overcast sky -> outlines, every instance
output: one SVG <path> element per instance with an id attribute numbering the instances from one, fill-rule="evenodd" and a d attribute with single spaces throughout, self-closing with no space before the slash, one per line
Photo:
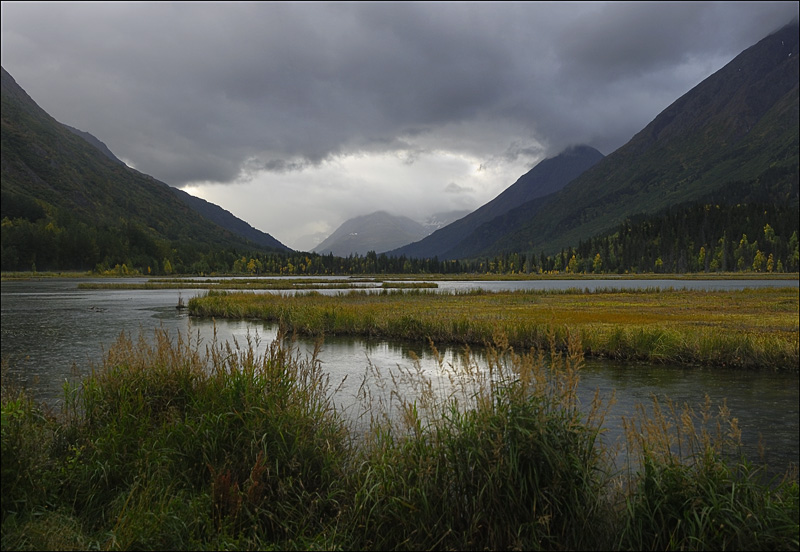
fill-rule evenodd
<path id="1" fill-rule="evenodd" d="M 425 2 L 289 3 L 133 3 L 3 2 L 2 7 L 2 65 L 39 105 L 59 121 L 93 134 L 132 167 L 219 205 L 292 248 L 309 250 L 348 218 L 383 210 L 421 220 L 436 212 L 476 208 L 488 202 L 538 162 L 572 144 L 587 143 L 607 155 L 625 143 L 671 103 L 757 41 L 798 16 L 798 2 L 446 3 Z"/>

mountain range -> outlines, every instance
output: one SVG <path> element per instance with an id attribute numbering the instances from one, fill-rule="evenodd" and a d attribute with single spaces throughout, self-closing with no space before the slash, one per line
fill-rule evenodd
<path id="1" fill-rule="evenodd" d="M 472 260 L 499 255 L 523 253 L 560 254 L 564 265 L 564 249 L 614 234 L 632 219 L 676 225 L 677 219 L 697 223 L 697 205 L 745 203 L 795 209 L 795 223 L 781 214 L 781 243 L 789 244 L 789 251 L 774 251 L 791 266 L 792 226 L 797 227 L 800 108 L 798 59 L 799 23 L 795 21 L 737 55 L 733 60 L 669 106 L 622 147 L 606 156 L 586 145 L 577 145 L 539 163 L 489 203 L 433 231 L 411 220 L 382 211 L 348 221 L 314 251 L 344 255 L 385 250 L 390 258 Z M 123 262 L 146 268 L 167 261 L 187 271 L 229 270 L 245 251 L 291 253 L 289 248 L 221 208 L 128 167 L 93 135 L 61 124 L 42 110 L 3 68 L 2 73 L 2 270 L 38 268 L 89 268 Z M 726 266 L 735 236 L 723 237 L 714 255 L 723 255 L 718 266 Z M 696 255 L 706 237 L 688 247 L 677 238 L 672 251 Z M 653 249 L 647 258 L 654 263 L 660 252 Z"/>

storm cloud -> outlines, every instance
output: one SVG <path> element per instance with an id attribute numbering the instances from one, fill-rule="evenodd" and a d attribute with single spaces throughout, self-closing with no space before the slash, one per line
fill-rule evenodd
<path id="1" fill-rule="evenodd" d="M 584 3 L 227 3 L 2 3 L 2 65 L 37 102 L 59 121 L 92 133 L 128 164 L 174 186 L 186 186 L 294 247 L 303 233 L 330 232 L 346 218 L 395 205 L 425 215 L 415 194 L 427 194 L 431 212 L 464 207 L 452 203 L 455 189 L 475 190 L 473 209 L 492 198 L 538 161 L 572 144 L 587 143 L 607 154 L 625 143 L 663 109 L 750 45 L 797 17 L 798 2 Z M 280 197 L 290 203 L 298 195 L 306 201 L 303 220 L 287 217 L 264 206 Z M 269 196 L 257 214 L 252 194 Z"/>

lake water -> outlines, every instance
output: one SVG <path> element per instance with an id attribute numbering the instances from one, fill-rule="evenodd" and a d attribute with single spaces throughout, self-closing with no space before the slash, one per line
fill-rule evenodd
<path id="1" fill-rule="evenodd" d="M 210 343 L 215 331 L 219 341 L 236 339 L 244 345 L 247 336 L 258 337 L 263 351 L 275 336 L 276 328 L 259 322 L 194 319 L 176 308 L 179 295 L 185 300 L 204 292 L 200 290 L 78 290 L 77 283 L 96 280 L 78 279 L 51 279 L 2 282 L 2 357 L 10 362 L 8 375 L 32 390 L 36 398 L 52 404 L 60 400 L 64 381 L 84 376 L 123 331 L 135 338 L 142 332 L 149 337 L 159 327 L 174 335 L 191 335 Z M 747 454 L 757 459 L 758 440 L 762 437 L 767 462 L 776 467 L 798 462 L 800 425 L 799 393 L 800 381 L 797 374 L 780 374 L 703 368 L 587 360 L 582 371 L 579 396 L 588 405 L 596 389 L 607 399 L 616 389 L 616 403 L 606 420 L 609 440 L 620 436 L 620 416 L 630 416 L 636 403 L 649 403 L 652 394 L 699 407 L 707 393 L 716 405 L 725 399 L 734 417 L 738 417 Z M 343 410 L 353 409 L 361 382 L 371 369 L 398 374 L 414 371 L 416 359 L 422 372 L 437 380 L 440 367 L 425 343 L 372 341 L 344 338 L 327 338 L 319 358 L 334 387 L 344 380 L 334 399 Z M 510 289 L 579 289 L 657 287 L 719 290 L 769 286 L 798 286 L 794 280 L 581 280 L 525 281 L 438 281 L 441 292 L 478 288 L 494 291 Z M 445 366 L 458 366 L 461 350 L 441 348 Z M 298 340 L 300 354 L 309 355 L 315 344 L 309 340 Z"/>

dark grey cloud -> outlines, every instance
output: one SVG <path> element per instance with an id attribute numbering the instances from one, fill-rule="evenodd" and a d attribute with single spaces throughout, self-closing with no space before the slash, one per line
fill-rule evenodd
<path id="1" fill-rule="evenodd" d="M 787 2 L 768 3 L 728 2 L 621 2 L 585 4 L 585 9 L 564 21 L 552 35 L 553 66 L 557 68 L 545 85 L 557 93 L 542 93 L 543 101 L 527 105 L 531 119 L 537 121 L 541 133 L 552 149 L 559 150 L 572 143 L 587 142 L 607 154 L 622 145 L 666 107 L 745 49 L 797 16 L 797 6 Z"/>
<path id="2" fill-rule="evenodd" d="M 410 166 L 437 151 L 474 158 L 487 169 L 510 163 L 532 163 L 571 144 L 588 143 L 607 154 L 619 147 L 671 103 L 746 48 L 798 15 L 798 2 L 701 2 L 539 3 L 533 2 L 265 3 L 44 3 L 2 2 L 2 65 L 28 93 L 56 119 L 98 136 L 117 155 L 141 170 L 173 185 L 202 181 L 221 183 L 252 180 L 264 171 L 280 175 L 296 175 L 349 155 L 394 155 Z"/>
<path id="3" fill-rule="evenodd" d="M 531 3 L 218 3 L 3 3 L 3 66 L 59 118 L 101 136 L 140 168 L 174 184 L 200 180 L 227 181 L 238 177 L 246 160 L 264 156 L 263 167 L 286 171 L 298 157 L 312 163 L 355 149 L 393 148 L 404 134 L 482 117 L 514 120 L 530 127 L 530 137 L 558 148 L 570 142 L 601 139 L 608 149 L 619 146 L 663 107 L 664 101 L 708 75 L 688 71 L 676 77 L 673 71 L 683 65 L 726 60 L 797 13 L 797 3 L 599 3 L 558 5 Z M 640 93 L 632 110 L 624 87 L 653 86 L 651 104 Z"/>

